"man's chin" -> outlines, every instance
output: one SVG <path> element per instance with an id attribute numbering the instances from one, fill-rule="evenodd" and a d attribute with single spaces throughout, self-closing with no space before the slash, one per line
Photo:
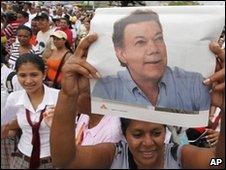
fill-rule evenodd
<path id="1" fill-rule="evenodd" d="M 158 81 L 163 77 L 165 69 L 158 68 L 158 69 L 148 71 L 147 74 L 147 78 L 151 79 L 149 80 L 154 80 Z"/>

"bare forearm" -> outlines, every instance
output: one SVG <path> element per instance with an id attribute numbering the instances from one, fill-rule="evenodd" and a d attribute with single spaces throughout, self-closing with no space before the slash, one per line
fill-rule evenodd
<path id="1" fill-rule="evenodd" d="M 219 166 L 224 167 L 225 167 L 225 110 L 221 110 L 222 117 L 221 122 L 221 127 L 220 131 L 219 140 L 216 147 L 216 156 L 217 158 L 221 158 L 223 161 L 223 163 Z"/>
<path id="2" fill-rule="evenodd" d="M 58 98 L 57 105 L 56 104 L 51 130 L 50 143 L 51 141 L 51 155 L 53 160 L 53 164 L 57 167 L 62 167 L 70 161 L 75 155 L 75 121 L 77 106 L 76 102 L 77 98 L 75 97 L 70 97 L 66 95 L 61 91 Z"/>
<path id="3" fill-rule="evenodd" d="M 9 125 L 9 130 L 16 130 L 20 128 L 18 122 L 16 118 L 15 120 L 11 121 Z"/>

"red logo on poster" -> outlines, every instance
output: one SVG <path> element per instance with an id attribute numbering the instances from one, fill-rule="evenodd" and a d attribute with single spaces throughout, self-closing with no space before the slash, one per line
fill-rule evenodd
<path id="1" fill-rule="evenodd" d="M 103 109 L 107 109 L 107 108 L 104 103 L 100 108 Z"/>

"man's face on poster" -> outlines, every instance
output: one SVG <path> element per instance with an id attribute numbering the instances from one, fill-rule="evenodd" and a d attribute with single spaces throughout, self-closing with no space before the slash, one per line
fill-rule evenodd
<path id="1" fill-rule="evenodd" d="M 167 62 L 167 55 L 165 43 L 163 37 L 162 31 L 158 23 L 154 21 L 146 21 L 138 23 L 130 24 L 125 27 L 124 34 L 124 44 L 123 48 L 116 49 L 117 56 L 122 63 L 125 63 L 130 72 L 130 73 L 134 80 L 151 80 L 158 81 L 162 76 L 165 70 Z"/>

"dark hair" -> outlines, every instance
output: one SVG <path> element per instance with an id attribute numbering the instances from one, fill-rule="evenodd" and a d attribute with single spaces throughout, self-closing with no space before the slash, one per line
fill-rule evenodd
<path id="1" fill-rule="evenodd" d="M 121 129 L 124 136 L 126 136 L 126 131 L 131 121 L 131 119 L 121 118 L 120 117 L 121 125 Z"/>
<path id="2" fill-rule="evenodd" d="M 38 19 L 39 18 L 35 17 L 30 21 L 38 21 Z"/>
<path id="3" fill-rule="evenodd" d="M 59 21 L 61 20 L 58 18 L 52 18 L 52 20 L 55 24 L 58 20 Z"/>
<path id="4" fill-rule="evenodd" d="M 17 33 L 18 35 L 18 31 L 23 30 L 25 30 L 29 32 L 31 37 L 32 35 L 32 31 L 30 27 L 29 29 L 29 27 L 24 25 L 20 25 L 17 29 Z"/>
<path id="5" fill-rule="evenodd" d="M 68 23 L 66 24 L 69 25 L 69 20 L 67 19 L 69 18 L 64 17 L 60 18 L 60 20 L 64 20 Z"/>
<path id="6" fill-rule="evenodd" d="M 42 58 L 40 57 L 39 56 L 39 55 L 31 53 L 28 53 L 24 54 L 20 55 L 20 56 L 17 60 L 15 65 L 15 69 L 17 73 L 18 71 L 20 66 L 25 63 L 31 63 L 37 66 L 39 70 L 43 73 L 45 72 L 45 64 Z"/>
<path id="7" fill-rule="evenodd" d="M 121 118 L 120 117 L 121 125 L 121 129 L 124 136 L 126 137 L 126 131 L 128 127 L 132 120 L 133 119 Z M 168 126 L 164 125 L 162 125 L 166 128 Z"/>
<path id="8" fill-rule="evenodd" d="M 34 18 L 39 21 L 40 20 L 45 20 L 49 21 L 49 15 L 48 14 L 44 12 L 41 12 L 37 14 Z"/>
<path id="9" fill-rule="evenodd" d="M 7 24 L 13 21 L 16 21 L 17 19 L 16 13 L 12 12 L 7 12 L 5 15 L 6 22 Z"/>
<path id="10" fill-rule="evenodd" d="M 162 28 L 161 24 L 159 20 L 159 17 L 157 13 L 151 10 L 136 10 L 129 15 L 119 20 L 114 23 L 112 39 L 114 44 L 114 47 L 123 47 L 124 45 L 123 41 L 124 35 L 124 31 L 126 26 L 133 23 L 138 23 L 146 21 L 154 21 L 158 24 L 159 24 L 160 29 L 162 30 Z"/>
<path id="11" fill-rule="evenodd" d="M 19 11 L 16 13 L 20 14 L 25 18 L 29 18 L 29 14 L 25 11 Z"/>
<path id="12" fill-rule="evenodd" d="M 70 20 L 70 16 L 66 14 L 64 17 L 60 18 L 60 20 L 65 20 L 67 23 L 69 29 L 72 29 L 71 21 Z"/>

